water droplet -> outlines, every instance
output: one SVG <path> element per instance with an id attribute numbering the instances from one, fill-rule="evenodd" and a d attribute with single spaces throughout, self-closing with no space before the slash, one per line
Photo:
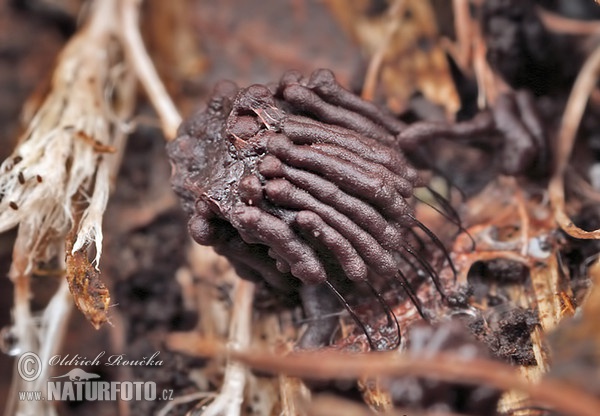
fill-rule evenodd
<path id="1" fill-rule="evenodd" d="M 22 349 L 19 344 L 19 341 L 12 326 L 8 326 L 0 329 L 0 350 L 6 354 L 10 356 L 16 356 L 22 354 Z"/>

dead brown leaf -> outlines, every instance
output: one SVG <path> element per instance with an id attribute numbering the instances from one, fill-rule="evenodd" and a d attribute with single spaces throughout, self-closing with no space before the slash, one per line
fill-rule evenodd
<path id="1" fill-rule="evenodd" d="M 102 324 L 108 321 L 108 308 L 110 301 L 110 295 L 108 290 L 105 285 L 101 280 L 99 271 L 92 265 L 88 258 L 87 251 L 89 245 L 87 244 L 80 250 L 73 253 L 72 249 L 77 237 L 76 227 L 73 227 L 67 236 L 66 241 L 66 276 L 73 299 L 79 309 L 96 329 L 99 329 Z"/>

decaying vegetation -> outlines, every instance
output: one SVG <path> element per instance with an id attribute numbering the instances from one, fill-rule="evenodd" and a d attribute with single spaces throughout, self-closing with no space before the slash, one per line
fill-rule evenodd
<path id="1" fill-rule="evenodd" d="M 600 410 L 599 278 L 600 184 L 598 157 L 598 78 L 600 70 L 599 21 L 582 19 L 600 15 L 600 7 L 591 0 L 563 1 L 437 0 L 240 2 L 98 0 L 82 6 L 79 2 L 9 2 L 3 13 L 19 13 L 54 24 L 71 35 L 54 61 L 48 85 L 35 78 L 30 87 L 39 89 L 23 107 L 22 134 L 0 167 L 0 232 L 4 233 L 0 255 L 13 287 L 11 317 L 2 331 L 3 350 L 13 357 L 32 350 L 45 361 L 58 351 L 94 355 L 102 349 L 138 358 L 161 350 L 162 368 L 93 369 L 108 379 L 156 381 L 159 388 L 174 389 L 175 400 L 169 403 L 86 403 L 77 405 L 17 401 L 16 391 L 41 390 L 51 368 L 31 384 L 13 376 L 6 414 L 76 414 L 93 411 L 110 414 L 297 415 L 423 414 L 596 415 Z M 286 77 L 270 106 L 262 102 L 267 90 L 228 91 L 239 118 L 227 124 L 227 133 L 242 140 L 258 136 L 279 165 L 260 166 L 238 186 L 249 195 L 269 182 L 267 211 L 291 206 L 282 189 L 309 155 L 305 169 L 321 174 L 313 156 L 330 150 L 362 165 L 375 163 L 379 151 L 393 155 L 373 171 L 389 179 L 387 169 L 403 171 L 391 179 L 430 187 L 399 198 L 411 206 L 393 219 L 428 258 L 400 269 L 401 279 L 379 279 L 366 291 L 351 285 L 340 292 L 349 312 L 301 303 L 288 279 L 325 282 L 335 272 L 359 281 L 372 269 L 385 278 L 386 245 L 355 248 L 357 259 L 347 255 L 354 242 L 342 225 L 330 226 L 304 209 L 331 209 L 302 195 L 294 200 L 304 211 L 300 227 L 289 231 L 304 245 L 302 231 L 319 230 L 314 242 L 345 253 L 335 268 L 320 250 L 314 261 L 324 269 L 318 276 L 301 275 L 265 246 L 278 247 L 256 221 L 242 224 L 246 236 L 217 245 L 219 237 L 191 225 L 192 238 L 218 247 L 251 282 L 240 279 L 225 259 L 188 239 L 186 219 L 171 189 L 165 142 L 174 142 L 182 118 L 208 101 L 215 80 L 227 75 L 241 86 L 277 80 L 286 68 L 308 73 L 320 67 L 330 68 L 340 84 L 357 95 L 327 95 L 318 81 Z M 318 193 L 332 184 L 361 201 L 348 215 L 359 217 L 373 205 L 392 218 L 374 194 L 367 196 L 333 175 L 322 182 L 315 173 L 302 191 Z M 371 146 L 372 156 L 350 156 L 355 149 L 330 137 L 331 124 L 354 131 L 361 146 Z M 216 218 L 206 197 L 193 194 L 183 206 L 209 223 Z M 382 344 L 380 353 L 370 334 L 387 331 L 395 320 L 402 336 Z M 373 117 L 386 128 L 377 146 L 366 137 Z M 240 222 L 240 212 L 218 216 L 218 233 Z M 263 251 L 238 245 L 256 227 Z M 84 316 L 104 339 L 91 346 L 91 325 L 79 326 Z M 176 164 L 190 149 L 168 144 Z M 274 139 L 261 136 L 274 125 L 285 133 Z M 194 117 L 179 133 L 197 134 Z M 387 108 L 380 114 L 357 96 Z M 344 94 L 331 79 L 324 85 Z M 282 224 L 290 212 L 278 213 Z M 70 313 L 73 302 L 82 313 Z M 428 239 L 430 229 L 441 239 Z"/>

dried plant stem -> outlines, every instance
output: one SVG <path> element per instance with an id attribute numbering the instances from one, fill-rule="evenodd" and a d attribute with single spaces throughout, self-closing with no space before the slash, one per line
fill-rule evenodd
<path id="1" fill-rule="evenodd" d="M 600 21 L 596 20 L 589 21 L 587 20 L 571 19 L 549 11 L 540 6 L 536 6 L 536 10 L 544 25 L 550 30 L 558 33 L 562 33 L 574 35 L 596 35 L 600 33 Z"/>
<path id="2" fill-rule="evenodd" d="M 490 67 L 486 58 L 487 46 L 480 28 L 479 22 L 472 18 L 470 11 L 470 0 L 453 0 L 452 4 L 455 17 L 454 24 L 457 40 L 455 45 L 446 40 L 446 47 L 456 61 L 459 67 L 465 72 L 473 72 L 477 81 L 478 89 L 478 95 L 477 102 L 480 109 L 494 103 L 498 95 L 503 92 L 509 90 L 508 85 L 498 77 Z"/>
<path id="3" fill-rule="evenodd" d="M 230 330 L 228 344 L 228 348 L 232 351 L 240 351 L 248 348 L 251 338 L 252 309 L 254 294 L 254 283 L 239 279 L 236 283 L 234 291 L 234 295 L 232 315 L 230 322 Z M 239 362 L 228 359 L 225 371 L 225 375 L 222 390 L 212 403 L 202 413 L 203 416 L 239 416 L 241 413 L 241 405 L 243 401 L 247 370 L 244 365 Z"/>
<path id="4" fill-rule="evenodd" d="M 532 292 L 519 286 L 506 288 L 510 298 L 519 306 L 526 309 L 537 308 L 540 325 L 535 327 L 530 335 L 532 350 L 535 360 L 535 365 L 518 367 L 523 378 L 532 383 L 538 383 L 550 369 L 550 357 L 544 342 L 546 334 L 550 333 L 559 323 L 564 314 L 561 305 L 561 286 L 562 276 L 559 272 L 557 253 L 553 252 L 546 261 L 530 261 L 529 266 Z M 523 390 L 511 390 L 504 394 L 499 404 L 499 410 L 508 414 L 514 414 L 518 408 L 528 405 L 532 405 L 530 397 Z"/>
<path id="5" fill-rule="evenodd" d="M 95 1 L 89 22 L 79 30 L 63 49 L 54 68 L 50 90 L 27 127 L 12 155 L 0 165 L 0 232 L 18 225 L 19 243 L 17 259 L 24 255 L 28 260 L 23 274 L 30 274 L 35 262 L 50 260 L 65 253 L 65 237 L 69 234 L 67 256 L 72 259 L 77 256 L 82 260 L 77 275 L 82 280 L 87 271 L 97 273 L 102 250 L 102 220 L 123 150 L 126 136 L 124 120 L 131 115 L 135 96 L 133 79 L 122 61 L 116 36 L 117 0 Z M 96 302 L 89 293 L 73 291 L 78 306 L 96 326 L 106 321 L 106 308 Z M 97 253 L 92 264 L 88 259 L 88 249 L 93 247 Z M 75 275 L 70 268 L 68 278 Z"/>
<path id="6" fill-rule="evenodd" d="M 453 0 L 452 2 L 454 17 L 454 27 L 457 39 L 457 47 L 453 48 L 455 52 L 454 56 L 459 66 L 464 70 L 468 70 L 471 64 L 473 51 L 473 46 L 471 38 L 472 26 L 472 21 L 469 9 L 469 0 Z"/>
<path id="7" fill-rule="evenodd" d="M 220 338 L 228 335 L 228 323 L 230 316 L 230 308 L 226 299 L 221 299 L 218 293 L 218 287 L 232 287 L 239 278 L 225 258 L 217 254 L 212 247 L 198 245 L 190 239 L 187 257 L 192 273 L 201 279 L 200 283 L 196 285 L 195 293 L 191 294 L 198 311 L 199 321 L 196 329 L 208 338 Z"/>
<path id="8" fill-rule="evenodd" d="M 566 173 L 568 181 L 573 184 L 573 192 L 574 192 L 583 197 L 590 200 L 591 202 L 600 203 L 600 193 L 591 183 L 586 181 L 572 166 L 568 168 Z"/>
<path id="9" fill-rule="evenodd" d="M 390 18 L 392 19 L 382 40 L 378 48 L 372 56 L 367 69 L 364 82 L 362 94 L 362 98 L 366 100 L 373 100 L 374 98 L 380 71 L 384 59 L 394 35 L 397 31 L 400 25 L 404 11 L 406 8 L 406 0 L 396 0 L 390 8 L 389 13 Z"/>
<path id="10" fill-rule="evenodd" d="M 139 80 L 142 84 L 160 119 L 163 132 L 167 141 L 175 139 L 177 130 L 181 121 L 181 117 L 159 76 L 145 48 L 139 29 L 139 9 L 142 0 L 121 0 L 122 36 L 123 43 L 129 63 L 133 68 Z"/>
<path id="11" fill-rule="evenodd" d="M 19 258 L 18 253 L 19 241 L 17 240 L 10 275 L 15 285 L 14 326 L 15 334 L 19 340 L 19 348 L 24 352 L 32 351 L 37 353 L 42 363 L 48 363 L 51 356 L 56 353 L 61 344 L 73 304 L 69 290 L 68 282 L 62 278 L 60 285 L 37 322 L 33 319 L 29 302 L 30 288 L 29 277 L 19 266 L 27 263 L 27 258 Z M 5 415 L 22 414 L 54 414 L 54 409 L 51 403 L 40 401 L 18 401 L 18 391 L 43 391 L 51 368 L 47 365 L 42 365 L 39 377 L 34 382 L 26 383 L 17 374 L 13 377 L 9 397 L 9 402 L 5 409 Z"/>
<path id="12" fill-rule="evenodd" d="M 481 30 L 476 22 L 471 23 L 472 28 L 473 48 L 473 66 L 476 77 L 479 92 L 478 95 L 478 105 L 480 109 L 493 105 L 499 95 L 510 90 L 510 87 L 493 71 L 488 62 L 486 57 L 487 51 L 487 45 L 482 35 Z"/>
<path id="13" fill-rule="evenodd" d="M 69 290 L 68 282 L 62 278 L 60 285 L 42 314 L 40 326 L 40 337 L 42 345 L 39 350 L 42 362 L 48 362 L 50 358 L 58 349 L 62 340 L 67 327 L 68 320 L 68 316 L 73 308 L 73 304 Z M 46 366 L 38 380 L 45 382 L 49 375 L 48 373 L 49 367 Z"/>
<path id="14" fill-rule="evenodd" d="M 253 367 L 269 371 L 290 373 L 303 377 L 322 378 L 352 378 L 362 375 L 397 376 L 406 375 L 423 376 L 451 382 L 467 382 L 475 384 L 486 384 L 502 389 L 516 389 L 524 391 L 536 402 L 553 407 L 557 411 L 580 416 L 593 416 L 600 407 L 600 401 L 594 397 L 560 382 L 545 380 L 537 384 L 527 383 L 514 368 L 507 365 L 483 360 L 474 360 L 467 363 L 456 356 L 443 354 L 435 357 L 401 356 L 391 354 L 387 356 L 379 355 L 363 355 L 350 357 L 346 354 L 325 354 L 321 356 L 295 356 L 274 358 L 263 353 L 260 358 L 255 352 L 240 355 L 240 360 Z"/>
<path id="15" fill-rule="evenodd" d="M 38 350 L 37 339 L 35 336 L 35 330 L 30 307 L 30 286 L 31 274 L 28 265 L 26 233 L 19 233 L 14 245 L 12 262 L 8 277 L 12 280 L 14 287 L 13 324 L 12 333 L 18 343 L 18 347 L 21 353 Z M 42 414 L 45 407 L 43 403 L 34 402 L 32 403 L 26 403 L 17 401 L 18 391 L 33 391 L 35 387 L 35 383 L 25 383 L 14 370 L 10 392 L 8 397 L 9 401 L 5 409 L 5 416 L 11 416 L 25 410 L 32 412 L 31 414 Z"/>
<path id="16" fill-rule="evenodd" d="M 72 303 L 67 280 L 62 282 L 43 312 L 33 314 L 30 308 L 31 289 L 30 280 L 35 262 L 57 258 L 63 260 L 78 253 L 85 259 L 84 271 L 96 270 L 102 249 L 102 219 L 116 172 L 120 162 L 126 135 L 122 121 L 132 113 L 134 97 L 134 83 L 119 57 L 116 30 L 117 0 L 94 1 L 89 20 L 63 48 L 53 72 L 50 91 L 31 120 L 12 155 L 0 165 L 0 193 L 5 197 L 0 208 L 0 232 L 18 225 L 18 235 L 14 246 L 10 277 L 14 284 L 13 330 L 20 352 L 35 352 L 42 362 L 42 372 L 36 381 L 27 384 L 19 377 L 13 377 L 12 391 L 41 390 L 48 377 L 48 362 L 62 341 Z M 55 414 L 52 403 L 41 401 L 23 401 L 8 406 L 7 414 Z M 80 297 L 78 304 L 89 318 L 99 311 Z M 96 249 L 95 267 L 87 260 L 88 248 L 94 244 Z M 16 400 L 19 395 L 15 394 L 10 398 Z"/>
<path id="17" fill-rule="evenodd" d="M 31 275 L 27 253 L 26 233 L 19 233 L 14 245 L 12 262 L 8 277 L 12 280 L 14 287 L 14 307 L 13 311 L 14 327 L 14 333 L 19 343 L 22 350 L 27 351 L 33 350 L 34 342 L 30 305 L 30 285 Z"/>
<path id="18" fill-rule="evenodd" d="M 573 237 L 583 239 L 600 239 L 600 230 L 586 231 L 576 226 L 567 215 L 565 207 L 565 200 L 564 179 L 575 140 L 577 131 L 584 113 L 589 98 L 597 82 L 600 69 L 600 47 L 597 47 L 585 62 L 576 79 L 564 111 L 559 132 L 556 151 L 555 170 L 549 185 L 549 194 L 556 222 L 568 234 Z"/>
<path id="19" fill-rule="evenodd" d="M 530 383 L 523 379 L 518 370 L 509 365 L 493 361 L 480 359 L 465 359 L 453 354 L 438 354 L 434 356 L 404 355 L 393 352 L 381 352 L 377 354 L 352 354 L 333 351 L 309 352 L 299 352 L 285 356 L 278 355 L 260 350 L 236 351 L 213 341 L 206 341 L 197 335 L 183 334 L 173 334 L 168 341 L 168 345 L 187 352 L 203 356 L 217 356 L 225 353 L 231 358 L 256 369 L 277 374 L 285 374 L 304 378 L 328 380 L 335 379 L 353 379 L 361 377 L 393 377 L 410 375 L 430 378 L 444 381 L 487 385 L 504 390 L 520 390 L 526 393 L 535 403 L 550 407 L 557 411 L 576 416 L 596 416 L 600 405 L 600 400 L 566 383 L 555 380 L 545 379 L 536 384 Z"/>
<path id="20" fill-rule="evenodd" d="M 308 413 L 304 409 L 311 400 L 311 392 L 301 379 L 284 375 L 279 375 L 279 391 L 281 399 L 282 414 L 287 415 L 293 415 L 304 416 Z"/>

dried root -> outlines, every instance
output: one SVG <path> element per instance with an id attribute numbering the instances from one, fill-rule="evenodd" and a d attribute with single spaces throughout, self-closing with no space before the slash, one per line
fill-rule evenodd
<path id="1" fill-rule="evenodd" d="M 10 275 L 15 287 L 14 325 L 11 331 L 17 342 L 19 352 L 32 351 L 46 359 L 55 351 L 62 338 L 61 334 L 71 304 L 64 285 L 57 291 L 39 321 L 30 312 L 30 280 L 37 262 L 49 261 L 66 253 L 68 283 L 77 305 L 96 328 L 108 320 L 107 310 L 110 299 L 98 276 L 98 268 L 102 250 L 102 220 L 115 174 L 119 165 L 126 135 L 125 121 L 133 112 L 135 82 L 124 61 L 123 54 L 117 38 L 116 0 L 106 0 L 95 4 L 89 21 L 62 51 L 53 74 L 50 91 L 31 120 L 12 155 L 0 165 L 0 233 L 18 225 L 18 234 L 14 249 Z M 20 402 L 15 411 L 36 414 L 53 411 L 44 403 Z M 13 387 L 21 390 L 36 387 L 16 378 Z"/>
<path id="2" fill-rule="evenodd" d="M 562 118 L 561 127 L 559 131 L 554 173 L 549 184 L 549 193 L 556 221 L 564 232 L 575 238 L 586 239 L 600 239 L 600 230 L 590 231 L 583 230 L 575 225 L 566 212 L 565 207 L 565 201 L 564 178 L 571 155 L 579 125 L 584 113 L 587 102 L 597 82 L 600 70 L 600 46 L 588 57 L 577 78 L 573 87 Z"/>
<path id="3" fill-rule="evenodd" d="M 600 401 L 595 397 L 570 386 L 566 383 L 555 380 L 545 379 L 536 384 L 530 383 L 522 377 L 517 369 L 509 365 L 484 359 L 462 356 L 456 353 L 412 354 L 399 354 L 395 352 L 380 352 L 376 354 L 354 354 L 337 351 L 299 352 L 284 356 L 258 350 L 235 351 L 213 341 L 209 342 L 199 337 L 186 334 L 180 334 L 169 337 L 168 345 L 191 354 L 214 357 L 224 354 L 250 367 L 275 374 L 285 374 L 317 380 L 350 379 L 367 376 L 378 377 L 392 377 L 409 375 L 420 376 L 442 381 L 466 383 L 474 385 L 487 385 L 503 390 L 517 389 L 525 392 L 537 403 L 543 403 L 559 412 L 583 416 L 594 416 L 600 407 Z"/>
<path id="4" fill-rule="evenodd" d="M 131 115 L 133 102 L 133 80 L 124 63 L 122 53 L 114 36 L 117 29 L 114 18 L 115 1 L 98 3 L 90 22 L 67 45 L 61 55 L 53 75 L 51 91 L 36 113 L 13 153 L 0 167 L 0 233 L 19 224 L 19 247 L 14 250 L 24 259 L 14 259 L 23 267 L 13 268 L 12 279 L 17 280 L 31 274 L 35 262 L 49 260 L 64 250 L 63 239 L 69 234 L 68 264 L 75 256 L 85 263 L 84 268 L 90 273 L 97 270 L 102 251 L 102 217 L 107 205 L 113 177 L 119 164 L 125 138 L 125 119 Z M 107 299 L 100 308 L 90 305 L 90 300 L 80 297 L 77 303 L 96 327 L 106 320 Z M 89 249 L 96 251 L 91 264 L 87 259 Z"/>
<path id="5" fill-rule="evenodd" d="M 239 416 L 244 398 L 244 392 L 246 381 L 246 374 L 247 370 L 243 364 L 235 361 L 228 361 L 225 370 L 225 376 L 221 392 L 209 406 L 203 410 L 202 415 L 207 416 Z M 252 309 L 254 293 L 254 284 L 250 282 L 239 280 L 234 291 L 234 304 L 230 324 L 230 330 L 228 344 L 232 350 L 242 350 L 248 347 L 250 343 L 251 333 Z"/>
<path id="6" fill-rule="evenodd" d="M 122 34 L 125 51 L 136 75 L 142 84 L 160 119 L 162 129 L 167 140 L 171 140 L 175 138 L 177 128 L 181 122 L 181 117 L 163 85 L 151 60 L 146 51 L 138 28 L 139 8 L 141 0 L 123 0 L 121 4 L 122 27 L 123 29 Z"/>

